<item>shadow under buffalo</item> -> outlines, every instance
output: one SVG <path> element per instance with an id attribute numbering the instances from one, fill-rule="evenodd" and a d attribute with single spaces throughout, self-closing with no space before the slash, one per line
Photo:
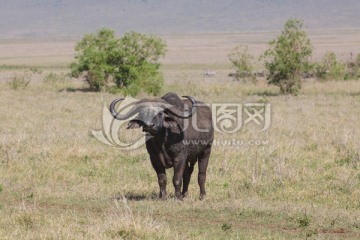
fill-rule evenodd
<path id="1" fill-rule="evenodd" d="M 280 92 L 274 92 L 266 90 L 265 91 L 255 92 L 248 94 L 249 95 L 260 96 L 265 97 L 280 96 Z"/>
<path id="2" fill-rule="evenodd" d="M 80 88 L 69 87 L 61 89 L 58 92 L 84 92 L 84 93 L 89 92 L 98 92 L 97 90 L 89 88 Z"/>
<path id="3" fill-rule="evenodd" d="M 131 201 L 136 201 L 153 200 L 160 200 L 158 193 L 154 192 L 153 192 L 149 194 L 141 193 L 135 193 L 129 192 L 125 194 L 124 195 L 120 194 L 115 195 L 113 198 L 117 200 L 121 200 L 124 198 Z M 168 198 L 174 197 L 170 194 L 169 193 Z"/>

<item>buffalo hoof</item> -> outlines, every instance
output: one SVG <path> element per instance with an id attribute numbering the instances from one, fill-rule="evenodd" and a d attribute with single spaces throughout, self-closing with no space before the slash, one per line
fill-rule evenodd
<path id="1" fill-rule="evenodd" d="M 167 198 L 167 194 L 166 190 L 160 190 L 159 193 L 159 198 L 162 200 L 166 200 Z"/>
<path id="2" fill-rule="evenodd" d="M 200 195 L 199 199 L 201 200 L 205 200 L 206 196 L 207 195 Z"/>
<path id="3" fill-rule="evenodd" d="M 186 192 L 182 194 L 183 198 L 189 197 L 188 196 L 188 192 Z"/>
<path id="4" fill-rule="evenodd" d="M 160 193 L 159 196 L 160 200 L 166 200 L 167 199 L 167 195 L 165 194 Z"/>
<path id="5" fill-rule="evenodd" d="M 180 193 L 175 193 L 175 199 L 178 200 L 183 201 L 183 195 Z"/>
<path id="6" fill-rule="evenodd" d="M 163 201 L 167 200 L 167 196 L 160 196 L 159 199 Z"/>

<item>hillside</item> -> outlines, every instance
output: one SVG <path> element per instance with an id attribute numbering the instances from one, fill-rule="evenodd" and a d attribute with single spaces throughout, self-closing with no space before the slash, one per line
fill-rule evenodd
<path id="1" fill-rule="evenodd" d="M 91 32 L 102 27 L 111 27 L 120 33 L 131 30 L 143 32 L 161 34 L 199 32 L 231 32 L 280 29 L 286 19 L 293 17 L 304 19 L 307 27 L 311 29 L 322 28 L 360 28 L 360 1 L 356 0 L 320 0 L 316 1 L 308 0 L 298 0 L 294 1 L 278 0 L 269 1 L 263 0 L 225 0 L 221 1 L 187 0 L 178 1 L 170 0 L 166 1 L 158 0 L 124 0 L 120 1 L 112 0 L 79 0 L 75 1 L 67 0 L 29 0 L 25 2 L 21 0 L 6 0 L 0 2 L 0 38 L 11 38 L 15 37 L 26 38 L 79 36 L 86 32 Z"/>

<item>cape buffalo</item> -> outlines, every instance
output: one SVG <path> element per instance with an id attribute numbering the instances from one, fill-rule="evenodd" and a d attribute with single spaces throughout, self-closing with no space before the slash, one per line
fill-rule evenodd
<path id="1" fill-rule="evenodd" d="M 182 96 L 188 99 L 181 100 L 175 93 L 168 93 L 160 98 L 150 99 L 143 99 L 135 103 L 129 112 L 123 114 L 116 112 L 115 108 L 116 104 L 122 100 L 121 98 L 115 99 L 110 106 L 110 111 L 113 117 L 119 120 L 125 120 L 137 114 L 135 118 L 128 122 L 128 129 L 138 128 L 142 127 L 147 136 L 146 146 L 153 167 L 157 174 L 160 191 L 159 197 L 164 200 L 167 194 L 166 189 L 167 178 L 165 169 L 174 168 L 173 184 L 175 189 L 175 197 L 179 200 L 188 195 L 188 187 L 195 163 L 198 161 L 199 168 L 198 177 L 198 182 L 200 189 L 200 199 L 204 198 L 206 194 L 205 187 L 206 172 L 214 134 L 211 109 L 209 106 L 189 96 Z M 180 188 L 183 183 L 183 189 Z"/>

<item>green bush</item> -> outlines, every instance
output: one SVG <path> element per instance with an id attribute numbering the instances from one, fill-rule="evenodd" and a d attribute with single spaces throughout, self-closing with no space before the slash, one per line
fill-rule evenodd
<path id="1" fill-rule="evenodd" d="M 57 74 L 52 72 L 46 75 L 45 76 L 43 80 L 44 83 L 53 83 L 58 81 L 61 80 L 61 76 L 60 76 Z"/>
<path id="2" fill-rule="evenodd" d="M 246 80 L 250 79 L 254 81 L 256 77 L 254 73 L 253 74 L 254 66 L 254 60 L 255 60 L 254 56 L 248 53 L 248 47 L 236 46 L 229 55 L 229 60 L 232 64 L 236 71 L 236 74 L 234 75 L 236 80 Z"/>
<path id="3" fill-rule="evenodd" d="M 46 74 L 43 79 L 43 83 L 52 88 L 58 90 L 67 89 L 70 85 L 71 82 L 69 77 L 67 74 L 63 73 L 55 73 L 51 72 L 47 74 Z"/>
<path id="4" fill-rule="evenodd" d="M 269 73 L 268 78 L 268 83 L 279 86 L 282 94 L 297 94 L 301 88 L 301 73 L 305 72 L 309 69 L 310 65 L 308 60 L 312 53 L 312 47 L 309 39 L 305 31 L 303 29 L 303 21 L 296 19 L 290 19 L 285 24 L 282 33 L 274 40 L 269 43 L 270 47 L 263 55 L 263 58 L 265 63 L 265 67 Z"/>
<path id="5" fill-rule="evenodd" d="M 360 55 L 359 53 L 355 59 L 355 60 L 350 59 L 348 63 L 347 64 L 347 68 L 346 72 L 345 79 L 353 79 L 358 80 L 360 77 Z"/>
<path id="6" fill-rule="evenodd" d="M 159 93 L 163 84 L 163 76 L 159 70 L 160 65 L 158 61 L 160 57 L 164 56 L 166 46 L 163 40 L 154 36 L 149 36 L 135 32 L 125 33 L 123 37 L 117 38 L 112 30 L 107 29 L 103 29 L 94 34 L 85 35 L 81 41 L 77 44 L 75 49 L 77 53 L 74 62 L 70 65 L 72 76 L 77 77 L 83 76 L 88 83 L 91 89 L 98 91 L 104 89 L 114 91 L 114 85 L 126 93 L 134 96 L 143 91 L 154 95 Z"/>
<path id="7" fill-rule="evenodd" d="M 329 79 L 338 80 L 343 80 L 345 79 L 346 71 L 346 66 L 345 64 L 338 61 L 335 53 L 333 52 L 327 52 L 323 57 L 321 63 L 317 63 L 315 66 L 315 73 L 317 78 L 321 80 L 331 80 Z"/>
<path id="8" fill-rule="evenodd" d="M 299 227 L 304 228 L 309 226 L 311 221 L 310 217 L 305 213 L 305 214 L 301 216 L 297 219 Z"/>
<path id="9" fill-rule="evenodd" d="M 227 223 L 224 223 L 224 225 L 223 223 L 221 227 L 224 232 L 230 230 L 232 227 L 232 225 Z"/>
<path id="10" fill-rule="evenodd" d="M 35 74 L 42 74 L 43 71 L 41 69 L 34 67 L 33 67 L 29 69 L 29 71 Z"/>
<path id="11" fill-rule="evenodd" d="M 32 76 L 32 74 L 30 71 L 26 71 L 13 77 L 8 83 L 11 89 L 16 90 L 24 90 L 30 84 Z"/>

